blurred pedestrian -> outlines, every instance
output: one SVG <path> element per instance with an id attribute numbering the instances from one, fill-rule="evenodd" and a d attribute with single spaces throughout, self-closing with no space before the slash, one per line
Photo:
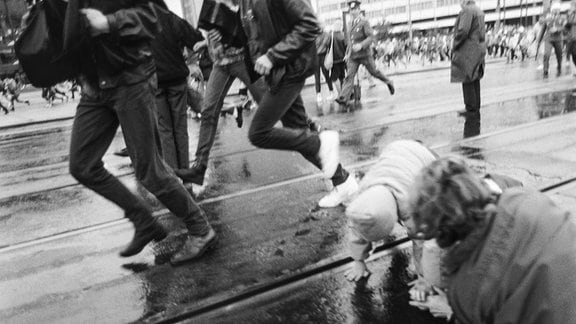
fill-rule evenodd
<path id="1" fill-rule="evenodd" d="M 219 117 L 221 113 L 225 98 L 233 83 L 237 78 L 246 85 L 256 102 L 260 102 L 266 87 L 260 76 L 250 72 L 245 55 L 245 49 L 240 45 L 235 44 L 233 39 L 226 37 L 216 27 L 207 31 L 209 53 L 214 64 L 207 84 L 201 111 L 201 120 L 198 143 L 195 155 L 195 159 L 190 167 L 182 168 L 176 171 L 177 175 L 186 182 L 190 182 L 202 185 L 208 165 L 209 155 L 215 139 L 217 130 Z M 234 12 L 238 12 L 238 4 L 236 0 L 227 0 L 221 2 Z M 241 127 L 243 122 L 242 116 L 243 106 L 235 106 L 238 126 Z M 228 22 L 231 26 L 241 22 L 233 20 Z"/>
<path id="2" fill-rule="evenodd" d="M 327 56 L 331 55 L 329 64 L 333 64 L 333 38 L 334 32 L 323 29 L 320 35 L 316 40 L 316 46 L 318 58 L 318 64 L 314 74 L 316 95 L 317 95 L 317 103 L 320 104 L 324 101 L 321 91 L 321 74 L 323 75 L 329 90 L 329 95 L 327 100 L 331 101 L 335 99 L 333 89 L 332 79 L 330 77 L 330 72 L 328 69 L 332 70 L 332 66 L 326 67 L 326 60 Z"/>
<path id="3" fill-rule="evenodd" d="M 121 126 L 137 180 L 174 214 L 182 219 L 189 233 L 182 249 L 172 256 L 171 262 L 176 265 L 199 257 L 216 242 L 216 234 L 206 219 L 205 215 L 161 156 L 156 113 L 155 94 L 157 90 L 155 68 L 150 43 L 159 30 L 156 12 L 167 6 L 160 1 L 156 1 L 160 6 L 147 1 L 138 2 L 121 0 L 92 3 L 93 7 L 85 8 L 80 7 L 81 1 L 70 0 L 67 8 L 64 39 L 65 49 L 80 45 L 78 57 L 82 62 L 79 78 L 82 88 L 82 97 L 77 108 L 73 126 L 70 148 L 70 172 L 79 182 L 116 204 L 125 211 L 125 215 L 135 226 L 134 238 L 127 247 L 119 253 L 123 258 L 137 254 L 152 240 L 158 241 L 166 238 L 167 232 L 152 216 L 152 209 L 141 197 L 137 196 L 105 169 L 102 158 L 114 138 L 117 128 Z"/>
<path id="4" fill-rule="evenodd" d="M 160 138 L 162 156 L 169 166 L 174 169 L 187 168 L 190 162 L 189 155 L 189 143 L 187 118 L 188 98 L 188 77 L 190 72 L 184 59 L 183 52 L 185 48 L 194 51 L 198 50 L 204 38 L 200 32 L 194 28 L 185 20 L 177 16 L 167 10 L 157 10 L 157 16 L 161 29 L 154 39 L 151 44 L 152 54 L 155 62 L 158 87 L 156 94 L 156 107 L 158 114 L 158 126 Z"/>
<path id="5" fill-rule="evenodd" d="M 438 159 L 419 173 L 409 198 L 409 208 L 415 231 L 413 237 L 420 239 L 435 239 L 438 245 L 447 250 L 442 262 L 448 283 L 447 292 L 437 297 L 447 299 L 453 311 L 457 323 L 535 323 L 560 324 L 576 322 L 576 309 L 573 302 L 576 298 L 576 220 L 572 213 L 558 206 L 547 196 L 535 190 L 512 188 L 495 195 L 462 160 L 448 157 Z"/>
<path id="6" fill-rule="evenodd" d="M 333 47 L 333 63 L 332 68 L 330 72 L 330 77 L 333 84 L 336 89 L 338 97 L 341 94 L 342 88 L 346 74 L 346 64 L 345 57 L 347 50 L 347 43 L 346 38 L 343 31 L 343 24 L 341 19 L 337 19 L 334 23 L 332 27 Z"/>
<path id="7" fill-rule="evenodd" d="M 543 21 L 542 28 L 538 37 L 537 44 L 537 52 L 543 39 L 544 41 L 543 68 L 543 77 L 547 78 L 549 74 L 549 63 L 551 54 L 553 48 L 555 53 L 557 62 L 557 76 L 561 76 L 562 66 L 562 50 L 564 39 L 564 31 L 566 23 L 565 19 L 561 14 L 561 6 L 559 2 L 554 2 L 550 8 L 550 12 L 545 17 Z"/>
<path id="8" fill-rule="evenodd" d="M 576 77 L 576 1 L 572 0 L 570 4 L 570 8 L 567 17 L 566 30 L 567 28 L 567 36 L 566 55 L 569 61 L 571 57 L 573 65 L 572 64 L 573 73 Z"/>
<path id="9" fill-rule="evenodd" d="M 317 64 L 315 40 L 321 32 L 315 15 L 309 2 L 300 0 L 240 0 L 240 7 L 243 26 L 247 36 L 255 71 L 264 76 L 268 86 L 254 115 L 248 134 L 250 142 L 255 146 L 261 148 L 285 150 L 298 152 L 314 165 L 322 170 L 325 177 L 331 179 L 334 189 L 319 201 L 319 207 L 334 207 L 346 201 L 358 189 L 354 175 L 347 172 L 339 163 L 339 134 L 335 131 L 323 131 L 319 133 L 309 130 L 308 117 L 306 113 L 301 94 L 306 78 L 313 74 Z M 280 120 L 283 127 L 275 127 Z"/>
<path id="10" fill-rule="evenodd" d="M 341 95 L 335 100 L 342 105 L 346 105 L 350 99 L 353 90 L 354 82 L 359 66 L 363 65 L 371 75 L 383 81 L 387 86 L 391 95 L 395 94 L 395 89 L 392 81 L 380 71 L 375 66 L 372 50 L 373 34 L 373 30 L 367 20 L 361 16 L 360 4 L 359 0 L 348 1 L 349 10 L 352 22 L 351 22 L 349 34 L 350 39 L 346 54 L 347 64 L 347 73 Z"/>
<path id="11" fill-rule="evenodd" d="M 463 94 L 465 109 L 461 114 L 467 117 L 467 121 L 478 123 L 473 128 L 480 129 L 480 113 L 481 101 L 480 80 L 484 74 L 486 49 L 485 42 L 485 31 L 484 14 L 481 9 L 477 6 L 473 0 L 460 0 L 461 9 L 455 22 L 452 50 L 451 75 L 451 83 L 462 83 Z"/>

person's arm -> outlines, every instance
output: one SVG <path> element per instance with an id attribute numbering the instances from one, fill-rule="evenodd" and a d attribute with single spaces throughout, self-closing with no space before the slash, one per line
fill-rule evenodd
<path id="1" fill-rule="evenodd" d="M 460 14 L 458 24 L 454 33 L 453 42 L 453 51 L 458 49 L 468 38 L 470 31 L 472 23 L 473 18 L 473 14 L 471 10 L 465 7 Z"/>
<path id="2" fill-rule="evenodd" d="M 363 23 L 364 34 L 367 36 L 365 40 L 360 43 L 362 47 L 362 49 L 366 49 L 370 47 L 374 40 L 373 37 L 373 30 L 368 21 L 366 19 Z"/>
<path id="3" fill-rule="evenodd" d="M 185 20 L 179 17 L 172 13 L 171 12 L 171 17 L 174 23 L 176 33 L 181 36 L 181 40 L 184 46 L 193 51 L 197 43 L 202 42 L 204 38 L 201 32 L 197 29 L 196 29 Z"/>
<path id="4" fill-rule="evenodd" d="M 156 12 L 157 8 L 152 2 L 142 2 L 129 9 L 122 9 L 110 14 L 105 15 L 109 26 L 109 32 L 111 36 L 125 40 L 134 40 L 153 39 L 158 32 L 160 27 L 157 21 L 157 16 Z"/>
<path id="5" fill-rule="evenodd" d="M 291 61 L 300 55 L 303 50 L 315 42 L 316 38 L 320 35 L 321 31 L 316 17 L 308 1 L 296 0 L 273 0 L 275 1 L 282 2 L 281 6 L 285 9 L 285 14 L 289 24 L 295 27 L 276 44 L 267 51 L 266 55 L 274 66 L 279 66 L 284 65 Z"/>
<path id="6" fill-rule="evenodd" d="M 353 281 L 358 281 L 369 276 L 371 272 L 367 269 L 365 261 L 367 259 L 372 248 L 372 244 L 364 239 L 358 234 L 356 229 L 352 226 L 350 226 L 350 234 L 349 247 L 350 253 L 354 261 L 351 269 L 346 272 L 345 276 L 348 280 Z"/>

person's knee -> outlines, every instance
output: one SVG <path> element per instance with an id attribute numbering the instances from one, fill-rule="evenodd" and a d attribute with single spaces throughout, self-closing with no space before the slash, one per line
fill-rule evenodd
<path id="1" fill-rule="evenodd" d="M 248 138 L 251 144 L 255 146 L 255 147 L 264 148 L 266 147 L 267 140 L 269 131 L 255 128 L 254 127 L 250 127 L 248 134 Z"/>
<path id="2" fill-rule="evenodd" d="M 91 168 L 83 164 L 75 162 L 74 160 L 70 160 L 69 167 L 69 171 L 73 178 L 77 180 L 80 183 L 85 184 L 89 183 L 93 181 L 95 177 L 95 175 Z"/>

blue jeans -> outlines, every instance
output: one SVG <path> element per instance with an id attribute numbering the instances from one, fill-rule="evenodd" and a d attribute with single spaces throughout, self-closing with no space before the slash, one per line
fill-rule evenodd
<path id="1" fill-rule="evenodd" d="M 126 217 L 132 221 L 137 229 L 144 229 L 154 223 L 150 208 L 141 197 L 135 195 L 115 177 L 105 169 L 102 159 L 113 139 L 120 124 L 128 151 L 134 167 L 136 178 L 174 214 L 183 220 L 191 235 L 202 236 L 207 234 L 210 227 L 202 211 L 173 172 L 164 161 L 160 153 L 160 141 L 158 132 L 155 102 L 156 85 L 155 76 L 147 80 L 139 83 L 103 90 L 84 84 L 82 88 L 82 98 L 77 108 L 72 130 L 69 167 L 71 175 L 84 185 L 122 208 L 125 212 Z"/>
<path id="2" fill-rule="evenodd" d="M 259 103 L 265 90 L 265 85 L 262 78 L 252 83 L 244 61 L 241 61 L 222 66 L 214 64 L 207 86 L 204 98 L 201 120 L 198 144 L 197 149 L 195 154 L 197 163 L 201 165 L 206 166 L 208 162 L 209 155 L 215 139 L 220 114 L 224 100 L 233 82 L 237 77 L 247 86 L 255 101 Z"/>

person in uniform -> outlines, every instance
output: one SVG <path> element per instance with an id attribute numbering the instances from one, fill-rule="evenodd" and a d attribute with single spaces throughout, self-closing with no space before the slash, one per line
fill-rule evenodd
<path id="1" fill-rule="evenodd" d="M 360 15 L 360 6 L 361 2 L 357 0 L 353 0 L 348 2 L 350 14 L 352 21 L 349 34 L 350 40 L 346 55 L 347 61 L 347 73 L 340 96 L 335 100 L 340 104 L 347 104 L 353 89 L 354 79 L 358 71 L 359 66 L 363 65 L 371 75 L 383 81 L 388 87 L 390 94 L 394 95 L 395 89 L 392 81 L 376 68 L 372 54 L 371 45 L 373 41 L 373 29 L 370 27 L 369 22 Z"/>

